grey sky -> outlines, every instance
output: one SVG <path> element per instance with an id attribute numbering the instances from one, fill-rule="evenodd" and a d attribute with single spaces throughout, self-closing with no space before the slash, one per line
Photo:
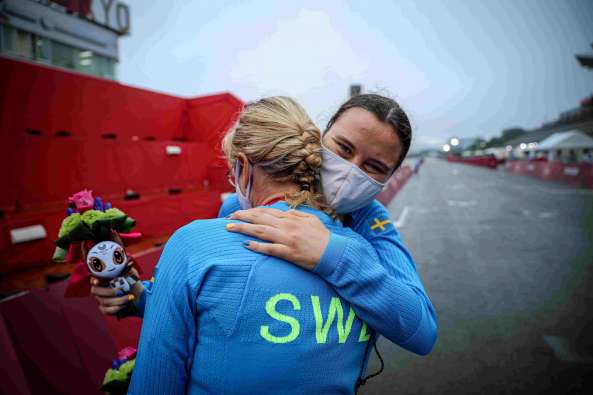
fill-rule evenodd
<path id="1" fill-rule="evenodd" d="M 124 0 L 132 9 L 132 35 L 121 40 L 119 78 L 124 83 L 183 96 L 193 96 L 229 90 L 245 101 L 279 93 L 299 99 L 320 127 L 346 98 L 350 83 L 362 83 L 365 90 L 387 94 L 398 100 L 411 117 L 417 146 L 442 144 L 448 137 L 492 136 L 509 126 L 535 127 L 558 116 L 561 112 L 578 106 L 581 99 L 593 93 L 593 72 L 580 67 L 573 56 L 577 53 L 593 53 L 593 0 L 516 0 L 318 1 L 166 1 Z"/>

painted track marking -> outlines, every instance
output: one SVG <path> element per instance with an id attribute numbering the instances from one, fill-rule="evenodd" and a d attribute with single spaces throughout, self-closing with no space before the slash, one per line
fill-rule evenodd
<path id="1" fill-rule="evenodd" d="M 395 227 L 399 229 L 400 228 L 404 227 L 408 212 L 409 212 L 409 207 L 407 206 L 406 205 L 403 209 L 401 214 L 397 221 L 394 223 Z"/>

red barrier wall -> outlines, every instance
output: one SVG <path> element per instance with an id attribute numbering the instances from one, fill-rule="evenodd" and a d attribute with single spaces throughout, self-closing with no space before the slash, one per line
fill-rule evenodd
<path id="1" fill-rule="evenodd" d="M 380 202 L 385 206 L 389 204 L 413 174 L 412 169 L 406 165 L 399 168 L 392 176 L 388 181 L 384 189 L 376 198 Z"/>
<path id="2" fill-rule="evenodd" d="M 493 156 L 469 157 L 464 157 L 456 156 L 451 154 L 446 158 L 450 162 L 467 164 L 496 169 L 499 163 L 499 161 Z"/>
<path id="3" fill-rule="evenodd" d="M 43 202 L 63 201 L 65 196 L 86 185 L 104 193 L 122 193 L 127 186 L 137 190 L 166 189 L 172 184 L 191 186 L 201 184 L 209 165 L 222 166 L 219 147 L 220 138 L 236 118 L 242 106 L 241 101 L 227 93 L 191 99 L 185 99 L 131 87 L 110 81 L 0 57 L 0 164 L 6 169 L 2 181 L 6 183 L 6 192 L 0 196 L 0 209 L 9 210 L 18 202 L 18 206 Z M 187 145 L 180 158 L 164 156 L 165 145 L 182 143 L 174 140 L 182 140 L 195 145 Z M 55 132 L 68 131 L 72 136 L 58 138 Z M 107 133 L 115 134 L 115 140 L 106 140 L 101 137 Z M 27 134 L 28 129 L 40 132 L 40 137 Z M 157 142 L 145 140 L 153 137 Z"/>
<path id="4" fill-rule="evenodd" d="M 10 350 L 11 370 L 18 373 L 9 380 L 1 380 L 0 393 L 65 394 L 102 394 L 98 390 L 105 372 L 110 366 L 110 361 L 115 358 L 117 350 L 115 344 L 108 334 L 108 326 L 98 310 L 93 298 L 63 299 L 65 283 L 60 283 L 43 290 L 35 290 L 25 295 L 0 303 L 0 319 L 3 323 L 3 329 L 0 333 L 3 350 Z M 7 390 L 19 388 L 19 392 L 11 392 Z M 4 353 L 2 359 L 4 364 Z"/>
<path id="5" fill-rule="evenodd" d="M 86 187 L 135 218 L 148 246 L 139 254 L 137 261 L 144 271 L 143 278 L 149 278 L 161 252 L 160 248 L 151 248 L 152 238 L 163 240 L 177 228 L 195 219 L 215 217 L 221 202 L 220 193 L 231 190 L 227 182 L 226 167 L 220 157 L 219 138 L 231 126 L 242 107 L 241 101 L 229 93 L 189 99 L 158 93 L 76 73 L 0 57 L 0 164 L 3 170 L 0 179 L 4 187 L 0 199 L 0 279 L 19 275 L 23 269 L 51 264 L 55 236 L 66 213 L 66 197 Z M 103 376 L 117 350 L 137 344 L 141 320 L 130 318 L 120 321 L 100 315 L 93 298 L 63 299 L 65 281 L 0 302 L 0 337 L 3 369 L 11 378 L 0 382 L 0 393 L 56 393 L 97 394 Z M 12 245 L 9 230 L 40 223 L 49 234 L 45 239 Z M 139 200 L 124 200 L 124 192 L 129 189 L 139 192 Z M 170 144 L 182 149 L 179 155 L 167 155 L 166 150 Z M 0 293 L 15 291 L 0 288 Z M 55 134 L 67 131 L 64 137 Z M 107 140 L 103 134 L 113 134 Z"/>
<path id="6" fill-rule="evenodd" d="M 220 143 L 221 139 L 224 134 L 238 118 L 243 103 L 233 96 L 226 94 L 216 95 L 191 99 L 187 101 L 188 116 L 190 128 L 189 137 L 201 141 L 214 150 L 215 156 L 212 163 L 219 166 L 226 168 L 226 164 L 222 158 L 222 153 Z M 208 130 L 208 134 L 201 134 L 200 131 Z"/>
<path id="7" fill-rule="evenodd" d="M 28 128 L 39 130 L 46 136 L 53 136 L 56 131 L 65 130 L 71 132 L 74 137 L 97 137 L 105 133 L 116 133 L 119 138 L 129 141 L 132 136 L 146 137 L 153 136 L 163 139 L 170 140 L 176 137 L 183 137 L 184 111 L 186 99 L 127 86 L 108 80 L 0 57 L 0 103 L 1 107 L 0 126 L 0 137 L 4 141 L 21 134 Z"/>
<path id="8" fill-rule="evenodd" d="M 92 297 L 69 299 L 62 298 L 67 282 L 49 285 L 46 289 L 37 289 L 18 297 L 0 302 L 0 348 L 3 352 L 0 365 L 3 371 L 7 373 L 5 379 L 0 381 L 0 393 L 13 394 L 102 394 L 98 389 L 106 371 L 111 365 L 111 360 L 115 358 L 118 350 L 128 346 L 137 347 L 142 321 L 138 318 L 127 318 L 122 320 L 102 315 L 96 307 L 96 301 Z M 136 262 L 144 271 L 143 279 L 149 278 L 162 252 L 162 248 L 156 248 L 136 256 Z"/>
<path id="9" fill-rule="evenodd" d="M 518 174 L 530 176 L 547 180 L 565 183 L 576 187 L 585 188 L 593 188 L 593 164 L 585 163 L 565 163 L 554 161 L 515 160 L 506 162 L 505 168 L 507 171 Z"/>
<path id="10" fill-rule="evenodd" d="M 50 262 L 55 234 L 65 213 L 66 197 L 86 187 L 122 209 L 128 209 L 138 222 L 138 229 L 149 236 L 168 235 L 177 227 L 193 219 L 215 216 L 220 202 L 219 193 L 230 190 L 226 176 L 226 166 L 220 157 L 220 138 L 236 119 L 242 107 L 242 102 L 229 93 L 187 99 L 127 86 L 119 83 L 50 67 L 0 57 L 0 164 L 3 169 L 0 180 L 4 186 L 0 199 L 0 274 Z M 48 233 L 47 239 L 14 245 L 10 242 L 9 231 L 14 228 L 42 223 Z M 122 198 L 127 190 L 138 192 L 141 199 L 128 202 Z M 166 150 L 171 144 L 181 149 L 180 155 L 167 155 Z M 181 190 L 181 194 L 173 196 L 167 194 L 170 189 Z M 64 137 L 55 134 L 63 131 L 69 132 Z"/>

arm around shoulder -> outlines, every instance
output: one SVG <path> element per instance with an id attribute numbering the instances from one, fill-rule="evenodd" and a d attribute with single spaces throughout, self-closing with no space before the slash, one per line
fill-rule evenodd
<path id="1" fill-rule="evenodd" d="M 436 342 L 438 326 L 435 311 L 425 291 L 411 256 L 405 248 L 384 207 L 377 203 L 353 215 L 353 230 L 363 237 L 348 236 L 333 233 L 322 257 L 313 270 L 332 285 L 341 296 L 352 305 L 356 313 L 374 329 L 395 343 L 408 350 L 421 355 L 425 355 L 430 352 Z"/>

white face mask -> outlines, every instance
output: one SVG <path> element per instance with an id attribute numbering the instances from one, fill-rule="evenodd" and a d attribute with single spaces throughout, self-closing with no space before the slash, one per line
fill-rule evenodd
<path id="1" fill-rule="evenodd" d="M 323 160 L 320 173 L 321 179 L 322 191 L 327 200 L 328 204 L 339 214 L 348 214 L 371 203 L 375 196 L 381 192 L 385 184 L 377 181 L 368 175 L 357 166 L 349 162 L 322 145 L 322 156 Z"/>
<path id="2" fill-rule="evenodd" d="M 249 198 L 251 192 L 252 182 L 252 169 L 250 165 L 248 175 L 248 179 L 245 196 L 242 192 L 239 186 L 240 182 L 241 165 L 239 160 L 237 158 L 235 166 L 235 185 L 236 191 L 241 208 L 244 210 L 252 208 L 252 205 Z"/>

